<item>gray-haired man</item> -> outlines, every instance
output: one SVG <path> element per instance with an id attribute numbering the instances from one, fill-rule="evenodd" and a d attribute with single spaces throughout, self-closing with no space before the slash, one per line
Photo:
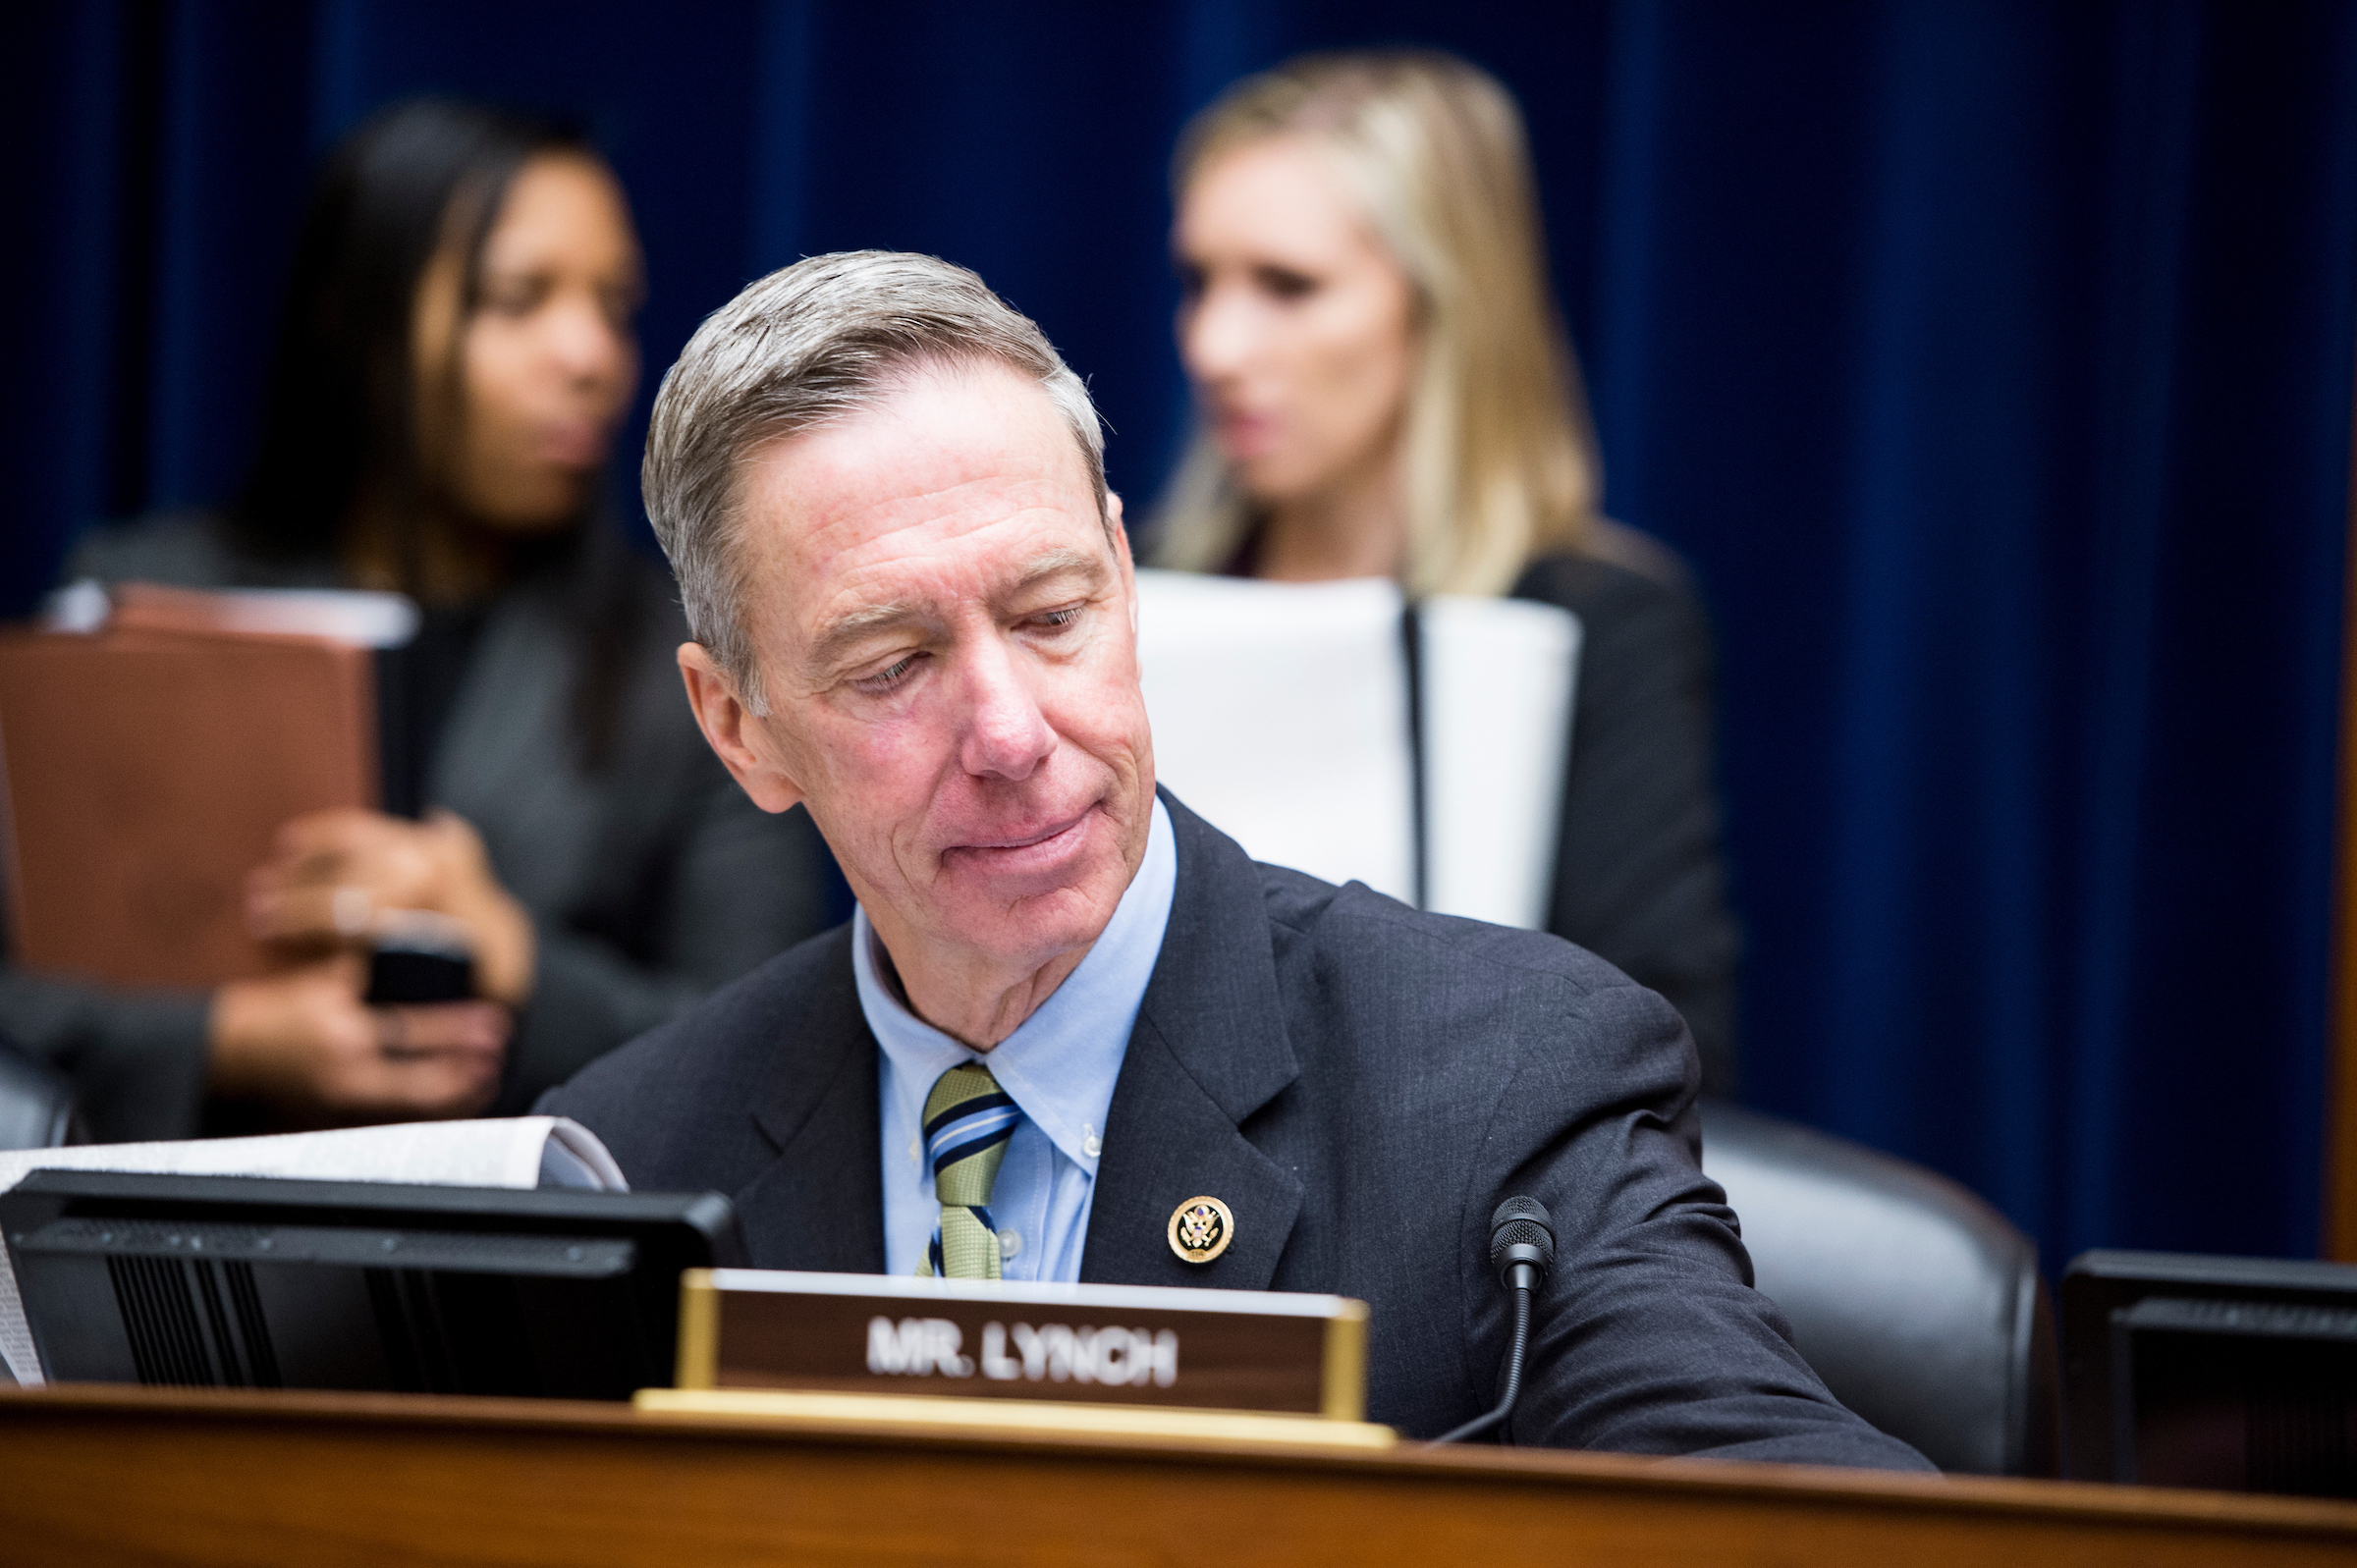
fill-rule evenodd
<path id="1" fill-rule="evenodd" d="M 596 1129 L 636 1185 L 731 1193 L 761 1267 L 1340 1292 L 1371 1303 L 1368 1415 L 1418 1435 L 1449 1430 L 1490 1404 L 1508 1328 L 1486 1260 L 1491 1209 L 1507 1193 L 1534 1195 L 1554 1213 L 1562 1249 L 1533 1324 L 1530 1380 L 1512 1426 L 1522 1442 L 1891 1467 L 1923 1462 L 1837 1406 L 1789 1345 L 1774 1306 L 1756 1294 L 1728 1212 L 1695 1163 L 1694 1052 L 1673 1010 L 1592 956 L 1556 939 L 1417 913 L 1372 892 L 1260 865 L 1154 785 L 1151 737 L 1134 665 L 1134 575 L 1086 394 L 1036 329 L 965 271 L 931 258 L 874 252 L 816 257 L 760 281 L 702 326 L 663 384 L 645 460 L 646 502 L 680 576 L 697 640 L 680 650 L 685 684 L 711 745 L 760 806 L 807 806 L 858 896 L 858 914 L 600 1063 L 542 1103 Z"/>

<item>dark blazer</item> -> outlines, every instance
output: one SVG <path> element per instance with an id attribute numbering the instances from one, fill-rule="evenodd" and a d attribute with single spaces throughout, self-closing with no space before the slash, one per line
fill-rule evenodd
<path id="1" fill-rule="evenodd" d="M 774 818 L 753 807 L 710 751 L 683 695 L 673 652 L 687 634 L 669 576 L 601 528 L 523 578 L 487 608 L 425 770 L 424 799 L 465 816 L 482 836 L 494 874 L 533 917 L 538 950 L 534 992 L 514 1039 L 501 1109 L 519 1110 L 578 1068 L 825 925 L 824 849 L 803 812 Z M 188 1137 L 204 1130 L 248 1130 L 202 1116 L 206 999 L 198 995 L 130 991 L 56 980 L 0 964 L 0 1030 L 62 1066 L 77 1083 L 92 1135 L 101 1141 Z M 93 533 L 82 541 L 72 574 L 208 587 L 335 586 L 331 561 L 263 561 L 238 549 L 214 517 L 195 514 Z M 613 646 L 606 753 L 594 757 L 583 743 L 580 708 L 585 617 Z"/>
<path id="2" fill-rule="evenodd" d="M 1516 1440 L 1537 1444 L 1901 1468 L 1924 1461 L 1836 1405 L 1792 1347 L 1778 1310 L 1754 1290 L 1733 1217 L 1696 1164 L 1695 1054 L 1672 1009 L 1593 956 L 1552 937 L 1415 912 L 1357 884 L 1339 888 L 1262 864 L 1165 794 L 1178 835 L 1178 885 L 1166 937 L 1116 1084 L 1084 1252 L 1084 1281 L 1343 1293 L 1371 1303 L 1368 1415 L 1415 1435 L 1436 1435 L 1492 1404 L 1508 1325 L 1502 1293 L 1486 1264 L 1491 1209 L 1508 1193 L 1536 1195 L 1554 1214 L 1561 1245 L 1534 1327 L 1534 1377 L 1513 1423 Z M 846 926 L 800 946 L 585 1071 L 539 1103 L 594 1129 L 640 1190 L 718 1190 L 736 1201 L 756 1266 L 873 1273 L 884 1269 L 878 1048 L 858 1007 Z M 1169 1215 L 1197 1193 L 1223 1198 L 1235 1217 L 1230 1249 L 1208 1266 L 1186 1265 L 1166 1244 Z"/>
<path id="3" fill-rule="evenodd" d="M 1573 613 L 1582 626 L 1569 758 L 1562 800 L 1556 864 L 1546 929 L 1588 949 L 1666 997 L 1686 1020 L 1699 1050 L 1705 1093 L 1732 1097 L 1740 1084 L 1735 1034 L 1740 933 L 1727 897 L 1714 762 L 1714 654 L 1708 620 L 1683 562 L 1664 544 L 1609 518 L 1596 517 L 1581 549 L 1545 555 L 1528 564 L 1509 594 Z M 1227 575 L 1256 575 L 1261 544 L 1254 531 L 1222 569 Z"/>
<path id="4" fill-rule="evenodd" d="M 1562 553 L 1534 561 L 1514 587 L 1513 596 L 1560 606 L 1580 618 L 1583 639 L 1548 930 L 1591 950 L 1667 998 L 1687 1021 L 1701 1054 L 1705 1093 L 1727 1095 L 1737 1090 L 1736 997 L 1740 935 L 1728 902 L 1714 762 L 1714 656 L 1708 621 L 1682 565 L 1667 549 L 1628 529 L 1603 522 L 1591 553 Z"/>

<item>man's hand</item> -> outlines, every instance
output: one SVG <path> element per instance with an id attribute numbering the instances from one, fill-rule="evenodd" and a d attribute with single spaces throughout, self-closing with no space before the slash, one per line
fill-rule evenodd
<path id="1" fill-rule="evenodd" d="M 531 919 L 492 875 L 479 836 L 464 819 L 442 810 L 420 824 L 367 811 L 342 810 L 305 814 L 281 827 L 273 858 L 247 878 L 248 926 L 261 941 L 326 946 L 364 943 L 380 910 L 420 909 L 438 912 L 462 924 L 473 950 L 477 981 L 484 995 L 513 1007 L 521 1005 L 532 990 L 535 956 Z"/>
<path id="2" fill-rule="evenodd" d="M 364 965 L 356 954 L 344 954 L 286 974 L 226 984 L 215 991 L 209 1020 L 209 1089 L 222 1096 L 267 1103 L 299 1123 L 320 1125 L 473 1115 L 487 1107 L 496 1093 L 511 1023 L 505 1007 L 482 1001 L 376 1008 L 361 1004 Z"/>

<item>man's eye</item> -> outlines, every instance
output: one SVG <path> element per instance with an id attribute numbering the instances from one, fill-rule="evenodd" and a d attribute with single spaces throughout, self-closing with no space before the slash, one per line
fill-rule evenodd
<path id="1" fill-rule="evenodd" d="M 1036 623 L 1051 629 L 1068 626 L 1076 621 L 1080 613 L 1080 607 L 1074 606 L 1048 611 L 1032 619 Z"/>
<path id="2" fill-rule="evenodd" d="M 922 657 L 922 653 L 910 653 L 876 675 L 858 679 L 854 683 L 859 689 L 876 694 L 887 692 L 905 682 Z"/>

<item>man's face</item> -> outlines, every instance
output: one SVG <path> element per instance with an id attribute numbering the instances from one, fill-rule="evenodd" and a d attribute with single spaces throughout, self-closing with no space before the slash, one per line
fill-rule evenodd
<path id="1" fill-rule="evenodd" d="M 916 371 L 875 410 L 772 445 L 740 476 L 747 619 L 770 711 L 747 726 L 746 740 L 806 804 L 898 963 L 946 962 L 952 969 L 1034 967 L 1096 940 L 1143 859 L 1153 797 L 1153 756 L 1134 654 L 1134 582 L 1126 546 L 1109 543 L 1075 439 L 1039 388 L 1005 368 L 989 365 Z"/>

